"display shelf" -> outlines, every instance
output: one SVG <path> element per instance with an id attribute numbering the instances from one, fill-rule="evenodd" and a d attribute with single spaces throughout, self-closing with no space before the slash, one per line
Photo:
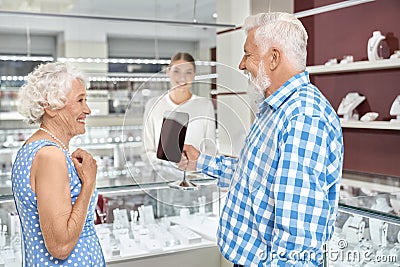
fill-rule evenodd
<path id="1" fill-rule="evenodd" d="M 0 89 L 0 91 L 7 91 L 18 92 L 20 89 L 20 87 L 14 86 L 1 86 Z"/>
<path id="2" fill-rule="evenodd" d="M 127 117 L 126 119 L 125 114 L 119 114 L 119 115 L 89 116 L 86 118 L 87 126 L 91 127 L 92 126 L 112 126 L 131 125 L 142 125 L 143 120 L 141 119 L 143 118 Z"/>
<path id="3" fill-rule="evenodd" d="M 347 193 L 348 196 L 346 198 L 363 196 L 368 195 L 375 195 L 384 193 L 393 193 L 400 192 L 400 177 L 396 176 L 391 176 L 380 174 L 367 173 L 356 171 L 344 170 L 342 176 L 342 187 L 344 186 L 346 188 L 342 188 L 341 193 Z"/>
<path id="4" fill-rule="evenodd" d="M 174 254 L 178 252 L 182 252 L 205 248 L 213 247 L 217 248 L 216 242 L 203 239 L 201 243 L 197 244 L 189 245 L 182 245 L 176 246 L 169 248 L 165 248 L 161 250 L 157 251 L 149 252 L 143 249 L 137 249 L 136 252 L 132 252 L 131 255 L 117 256 L 113 256 L 109 258 L 106 259 L 107 266 L 109 264 L 117 263 L 121 261 L 134 260 L 138 260 L 143 258 L 147 258 L 159 256 L 165 256 L 169 254 Z"/>
<path id="5" fill-rule="evenodd" d="M 140 155 L 142 146 L 141 139 L 142 126 L 138 125 L 124 124 L 124 116 L 114 116 L 110 115 L 109 117 L 92 118 L 95 122 L 96 126 L 87 126 L 85 135 L 80 135 L 73 138 L 70 143 L 70 148 L 72 152 L 79 147 L 89 151 L 97 161 L 98 165 L 97 173 L 98 187 L 116 186 L 133 184 L 136 181 L 141 181 L 154 183 L 155 181 L 146 168 L 140 165 L 141 161 Z M 37 131 L 38 126 L 31 127 L 20 121 L 8 121 L 10 125 L 6 128 L 1 128 L 2 137 L 0 140 L 0 195 L 4 195 L 11 194 L 11 185 L 10 180 L 12 163 L 17 152 L 24 142 L 18 140 L 26 140 L 33 132 Z M 100 122 L 105 120 L 109 124 L 110 121 L 114 121 L 116 125 L 108 125 Z M 142 179 L 136 178 L 138 176 L 144 177 Z"/>
<path id="6" fill-rule="evenodd" d="M 111 114 L 107 115 L 98 115 L 88 116 L 87 119 L 87 126 L 105 126 L 105 125 L 109 126 L 132 125 L 142 125 L 142 118 L 134 118 L 136 117 L 129 118 L 125 118 L 125 114 Z M 0 112 L 0 121 L 23 121 L 24 117 L 17 112 Z"/>
<path id="7" fill-rule="evenodd" d="M 400 187 L 394 187 L 393 185 L 377 183 L 373 183 L 366 181 L 349 179 L 343 178 L 342 181 L 342 185 L 347 186 L 362 188 L 364 189 L 364 192 L 366 190 L 374 192 L 378 192 L 391 193 L 400 191 Z"/>
<path id="8" fill-rule="evenodd" d="M 392 196 L 394 195 L 386 194 L 382 194 L 375 196 L 366 196 L 355 198 L 343 200 L 339 203 L 339 211 L 355 214 L 361 216 L 366 216 L 366 217 L 380 220 L 392 223 L 393 224 L 400 225 L 400 218 L 398 214 L 393 211 L 391 213 L 376 209 L 370 207 L 375 205 L 377 199 L 381 198 L 397 199 Z"/>
<path id="9" fill-rule="evenodd" d="M 181 225 L 182 225 L 198 233 L 204 237 L 208 239 L 216 242 L 216 234 L 218 226 L 218 217 L 214 216 L 202 216 L 198 214 L 196 214 L 189 216 L 185 217 L 179 216 L 175 216 L 170 218 L 171 222 Z"/>
<path id="10" fill-rule="evenodd" d="M 14 203 L 14 199 L 12 195 L 11 194 L 9 195 L 0 195 L 0 204 L 11 203 L 13 204 Z"/>
<path id="11" fill-rule="evenodd" d="M 115 149 L 117 145 L 120 146 L 128 146 L 137 148 L 142 146 L 140 141 L 130 140 L 134 138 L 133 137 L 128 140 L 120 141 L 117 140 L 109 141 L 107 139 L 101 138 L 92 138 L 94 139 L 90 142 L 80 141 L 71 142 L 71 150 L 74 150 L 79 147 L 85 147 L 85 149 Z M 23 145 L 24 141 L 14 141 L 13 143 L 8 146 L 4 146 L 0 147 L 0 154 L 9 154 L 13 153 Z"/>
<path id="12" fill-rule="evenodd" d="M 77 148 L 82 146 L 86 147 L 84 148 L 90 150 L 101 149 L 115 149 L 116 145 L 126 146 L 135 147 L 141 147 L 141 142 L 130 141 L 118 142 L 103 142 L 103 140 L 98 140 L 100 141 L 95 141 L 94 143 L 84 144 L 85 143 L 79 144 L 75 143 L 71 144 L 72 149 L 73 148 Z"/>
<path id="13" fill-rule="evenodd" d="M 305 69 L 311 74 L 324 74 L 339 73 L 348 72 L 365 71 L 376 70 L 391 69 L 400 68 L 400 59 L 382 59 L 384 60 L 370 61 L 361 61 L 353 62 L 345 64 L 338 64 L 327 66 L 323 65 L 309 66 Z"/>
<path id="14" fill-rule="evenodd" d="M 379 216 L 383 216 L 396 217 L 396 219 L 400 224 L 400 206 L 397 206 L 397 203 L 400 204 L 400 177 L 377 174 L 366 173 L 355 171 L 344 170 L 342 177 L 343 177 L 342 182 L 341 197 L 339 201 L 340 206 L 347 210 L 352 209 L 371 212 L 369 213 L 378 213 Z M 376 210 L 373 205 L 377 199 L 384 197 L 388 200 L 394 200 L 393 202 L 389 202 L 389 205 L 392 205 L 393 210 L 385 213 L 384 209 Z M 392 212 L 396 209 L 396 213 Z"/>
<path id="15" fill-rule="evenodd" d="M 15 121 L 21 121 L 25 118 L 17 112 L 0 112 L 0 121 L 10 121 L 8 120 Z"/>
<path id="16" fill-rule="evenodd" d="M 14 146 L 14 148 L 0 148 L 0 155 L 3 154 L 11 154 L 15 153 L 16 149 L 20 147 L 18 146 Z"/>
<path id="17" fill-rule="evenodd" d="M 360 121 L 350 120 L 344 121 L 346 120 L 341 120 L 341 124 L 343 128 L 354 128 L 371 129 L 392 130 L 400 130 L 400 122 L 379 121 L 364 122 Z"/>

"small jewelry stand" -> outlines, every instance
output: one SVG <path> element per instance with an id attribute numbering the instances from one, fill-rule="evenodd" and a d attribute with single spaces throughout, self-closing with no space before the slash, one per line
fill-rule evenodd
<path id="1" fill-rule="evenodd" d="M 186 167 L 183 171 L 183 180 L 181 181 L 177 181 L 169 183 L 169 187 L 176 189 L 187 191 L 188 190 L 198 190 L 198 186 L 190 181 L 186 178 Z M 188 159 L 186 152 L 184 150 L 183 152 Z"/>
<path id="2" fill-rule="evenodd" d="M 349 243 L 357 243 L 361 241 L 364 237 L 365 227 L 365 223 L 362 216 L 350 216 L 343 226 L 342 232 L 345 236 Z"/>
<path id="3" fill-rule="evenodd" d="M 390 123 L 391 122 L 396 122 L 400 123 L 400 95 L 398 95 L 394 101 L 391 107 L 390 111 L 390 115 L 395 116 L 396 116 L 396 119 L 391 119 Z"/>
<path id="4" fill-rule="evenodd" d="M 343 115 L 343 120 L 350 120 L 355 119 L 354 116 L 353 116 L 355 108 L 359 105 L 366 99 L 366 97 L 360 95 L 356 92 L 352 92 L 347 94 L 345 98 L 343 98 L 339 106 L 338 111 L 337 110 L 338 115 Z M 359 119 L 357 118 L 356 118 L 357 121 Z"/>
<path id="5" fill-rule="evenodd" d="M 397 234 L 397 241 L 394 246 L 394 247 L 389 250 L 391 251 L 389 251 L 391 255 L 399 255 L 400 253 L 400 230 Z"/>
<path id="6" fill-rule="evenodd" d="M 370 220 L 369 218 L 369 225 L 370 235 L 372 242 L 376 245 L 383 247 L 387 245 L 387 227 L 388 227 L 386 223 L 380 220 L 371 218 Z M 390 207 L 385 198 L 377 198 L 375 204 L 370 208 L 373 210 L 389 213 L 387 212 L 390 212 L 394 210 Z"/>

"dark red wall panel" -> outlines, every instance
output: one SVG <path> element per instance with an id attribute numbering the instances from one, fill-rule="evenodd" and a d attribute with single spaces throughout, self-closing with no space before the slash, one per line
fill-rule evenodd
<path id="1" fill-rule="evenodd" d="M 348 170 L 353 170 L 372 173 L 391 175 L 395 176 L 399 176 L 400 163 L 399 154 L 400 135 L 398 131 L 386 130 L 354 129 L 348 128 L 344 128 L 343 131 L 345 146 L 344 167 Z"/>
<path id="2" fill-rule="evenodd" d="M 308 65 L 322 65 L 331 58 L 341 59 L 344 55 L 353 55 L 355 61 L 367 60 L 367 43 L 373 31 L 378 30 L 389 37 L 391 50 L 399 49 L 400 29 L 400 0 L 377 0 L 376 1 L 307 17 L 301 19 L 309 34 L 308 56 L 307 61 Z M 396 96 L 400 94 L 400 69 L 392 69 L 361 72 L 310 75 L 312 80 L 330 101 L 336 110 L 344 96 L 349 92 L 358 92 L 367 98 L 358 108 L 360 117 L 367 112 L 374 111 L 380 114 L 377 120 L 390 120 L 389 110 Z M 345 154 L 344 169 L 400 176 L 400 130 L 377 130 L 344 128 Z M 295 12 L 326 5 L 342 1 L 327 0 L 309 1 L 295 0 Z"/>

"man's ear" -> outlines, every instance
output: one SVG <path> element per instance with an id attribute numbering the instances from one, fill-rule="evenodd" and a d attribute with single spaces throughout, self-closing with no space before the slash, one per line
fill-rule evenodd
<path id="1" fill-rule="evenodd" d="M 278 48 L 272 47 L 271 50 L 271 52 L 269 60 L 268 65 L 271 71 L 275 70 L 277 68 L 281 61 L 281 52 Z"/>

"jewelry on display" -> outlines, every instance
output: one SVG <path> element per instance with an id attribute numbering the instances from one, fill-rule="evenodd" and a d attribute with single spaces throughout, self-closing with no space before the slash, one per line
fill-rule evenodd
<path id="1" fill-rule="evenodd" d="M 350 217 L 349 217 L 347 221 L 344 223 L 342 231 L 346 238 L 350 243 L 355 243 L 359 242 L 364 238 L 365 226 L 365 222 L 363 221 L 363 217 L 355 215 Z"/>
<path id="2" fill-rule="evenodd" d="M 51 137 L 60 144 L 63 149 L 69 154 L 67 155 L 71 154 L 69 152 L 69 150 L 65 144 L 58 138 L 52 133 L 46 129 L 41 127 L 38 129 L 41 130 L 48 134 Z"/>
<path id="3" fill-rule="evenodd" d="M 359 95 L 357 92 L 350 92 L 343 98 L 338 108 L 337 113 L 339 115 L 343 115 L 343 120 L 348 120 L 352 118 L 352 116 L 354 109 L 363 102 L 366 98 L 367 97 Z"/>
<path id="4" fill-rule="evenodd" d="M 391 119 L 391 122 L 400 122 L 400 95 L 398 95 L 394 101 L 391 107 L 390 111 L 390 115 L 395 116 L 396 116 L 396 119 Z"/>

